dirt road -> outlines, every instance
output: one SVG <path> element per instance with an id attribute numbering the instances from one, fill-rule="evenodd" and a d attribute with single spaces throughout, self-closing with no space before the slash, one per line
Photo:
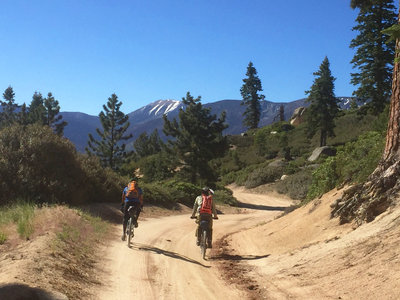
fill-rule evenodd
<path id="1" fill-rule="evenodd" d="M 194 234 L 196 226 L 187 214 L 167 217 L 148 219 L 140 222 L 135 234 L 131 248 L 127 248 L 127 243 L 120 240 L 121 228 L 116 226 L 114 240 L 109 246 L 103 262 L 104 274 L 100 280 L 104 285 L 94 293 L 96 299 L 188 299 L 243 299 L 245 296 L 244 292 L 227 283 L 222 277 L 217 267 L 217 257 L 209 253 L 206 260 L 201 259 L 200 250 L 195 244 L 195 238 Z M 243 213 L 237 214 L 219 214 L 219 220 L 214 221 L 214 241 L 227 234 L 251 228 L 272 219 L 286 207 L 292 203 L 289 199 L 276 194 L 270 195 L 249 194 L 241 190 L 234 190 L 235 198 L 244 203 Z"/>

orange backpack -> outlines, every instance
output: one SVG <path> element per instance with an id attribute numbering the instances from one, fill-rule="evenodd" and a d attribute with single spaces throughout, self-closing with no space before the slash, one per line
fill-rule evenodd
<path id="1" fill-rule="evenodd" d="M 212 214 L 212 196 L 210 195 L 208 196 L 202 195 L 202 203 L 201 207 L 199 211 L 201 213 Z"/>
<path id="2" fill-rule="evenodd" d="M 132 181 L 128 184 L 127 188 L 126 197 L 131 199 L 134 198 L 138 199 L 139 197 L 139 193 L 136 181 Z"/>

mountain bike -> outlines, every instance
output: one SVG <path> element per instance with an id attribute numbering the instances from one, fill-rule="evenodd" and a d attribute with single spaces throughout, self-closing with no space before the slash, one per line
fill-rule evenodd
<path id="1" fill-rule="evenodd" d="M 199 245 L 202 258 L 205 259 L 206 251 L 207 247 L 208 248 L 212 246 L 208 244 L 209 237 L 211 233 L 209 227 L 209 220 L 203 220 L 205 219 L 201 220 L 200 221 L 198 231 L 199 239 L 200 243 Z M 216 217 L 212 218 L 215 219 L 219 219 Z"/>
<path id="2" fill-rule="evenodd" d="M 127 212 L 128 210 L 129 216 L 128 222 L 126 228 L 127 242 L 129 248 L 130 246 L 131 239 L 134 237 L 134 231 L 135 225 L 137 221 L 136 216 L 136 208 L 133 206 L 129 206 Z"/>
<path id="3" fill-rule="evenodd" d="M 207 244 L 209 232 L 209 221 L 205 220 L 201 220 L 200 223 L 199 230 L 198 234 L 200 234 L 199 241 L 200 239 L 200 247 L 202 258 L 205 259 L 206 250 L 207 248 Z"/>

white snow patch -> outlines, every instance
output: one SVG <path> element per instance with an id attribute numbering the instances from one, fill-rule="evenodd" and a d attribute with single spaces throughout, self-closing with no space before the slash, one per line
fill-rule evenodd
<path id="1" fill-rule="evenodd" d="M 157 112 L 160 108 L 160 105 L 162 108 L 163 105 L 158 104 L 152 108 L 149 112 L 150 115 L 155 109 L 156 111 L 155 115 Z"/>
<path id="2" fill-rule="evenodd" d="M 179 107 L 180 103 L 179 101 L 174 101 L 174 102 L 170 104 L 167 108 L 164 113 L 167 114 L 172 111 Z"/>

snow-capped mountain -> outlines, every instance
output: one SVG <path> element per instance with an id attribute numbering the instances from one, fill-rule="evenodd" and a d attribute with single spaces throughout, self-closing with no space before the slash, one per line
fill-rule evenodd
<path id="1" fill-rule="evenodd" d="M 162 139 L 166 139 L 162 132 L 163 124 L 163 115 L 166 114 L 170 120 L 177 117 L 180 109 L 185 107 L 181 101 L 167 99 L 169 100 L 159 100 L 151 103 L 135 111 L 128 113 L 130 125 L 128 132 L 133 134 L 133 141 L 142 133 L 145 132 L 150 135 L 157 128 Z M 92 116 L 81 113 L 61 112 L 63 119 L 69 123 L 65 128 L 64 135 L 76 145 L 78 151 L 83 151 L 87 145 L 88 133 L 96 134 L 96 128 L 101 128 L 99 120 L 97 116 Z M 226 113 L 226 123 L 230 126 L 223 132 L 226 134 L 239 134 L 247 130 L 242 123 L 245 109 L 240 100 L 230 100 L 228 99 L 205 104 L 203 106 L 211 108 L 211 113 L 219 116 L 224 110 Z M 281 105 L 284 105 L 284 111 L 285 119 L 288 121 L 297 107 L 310 105 L 303 98 L 295 101 L 278 103 L 269 101 L 261 101 L 261 111 L 260 127 L 273 123 L 276 119 Z M 339 97 L 340 108 L 349 109 L 351 97 Z"/>
<path id="2" fill-rule="evenodd" d="M 160 118 L 165 114 L 168 115 L 175 115 L 179 110 L 179 109 L 184 107 L 183 103 L 180 101 L 169 99 L 165 100 L 158 100 L 147 105 L 135 111 L 128 114 L 131 124 L 135 123 L 148 122 L 148 121 Z"/>

